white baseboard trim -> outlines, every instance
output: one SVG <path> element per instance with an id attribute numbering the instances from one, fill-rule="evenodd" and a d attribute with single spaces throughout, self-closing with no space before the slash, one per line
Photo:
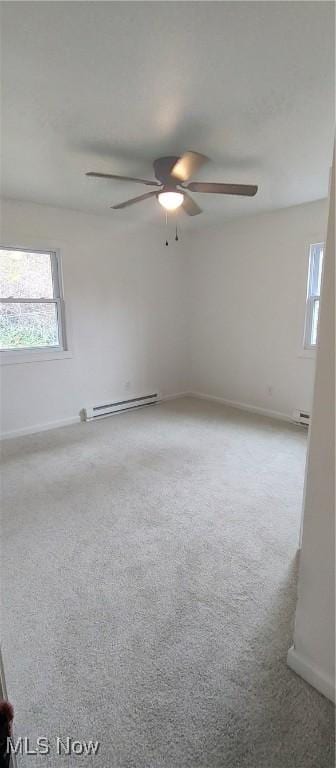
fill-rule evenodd
<path id="1" fill-rule="evenodd" d="M 35 434 L 37 433 L 55 429 L 65 426 L 72 425 L 80 422 L 80 416 L 65 419 L 32 426 L 27 428 L 19 429 L 1 433 L 0 436 L 0 440 L 5 440 L 23 436 Z"/>
<path id="2" fill-rule="evenodd" d="M 288 652 L 287 659 L 287 663 L 290 668 L 307 682 L 315 688 L 327 698 L 335 703 L 335 685 L 331 678 L 326 675 L 298 653 L 293 645 Z"/>
<path id="3" fill-rule="evenodd" d="M 159 402 L 163 402 L 186 397 L 191 397 L 216 402 L 227 406 L 276 419 L 292 423 L 292 418 L 290 415 L 236 401 L 232 401 L 225 398 L 215 396 L 195 391 L 182 391 L 179 392 L 160 396 Z M 78 423 L 80 422 L 80 416 L 75 416 L 70 418 L 36 425 L 30 427 L 4 432 L 0 434 L 0 440 L 4 440 L 38 433 Z"/>
<path id="4" fill-rule="evenodd" d="M 163 402 L 177 399 L 191 396 L 191 393 L 187 391 L 183 391 L 177 393 L 166 395 L 161 395 L 160 393 L 160 398 L 159 402 Z"/>
<path id="5" fill-rule="evenodd" d="M 55 429 L 66 426 L 75 424 L 81 422 L 80 415 L 61 420 L 40 424 L 25 428 L 0 433 L 0 440 L 4 440 L 35 434 L 46 431 Z M 190 394 L 186 392 L 179 392 L 168 395 L 160 396 L 158 403 L 162 401 L 167 401 L 185 397 Z"/>
<path id="6" fill-rule="evenodd" d="M 185 393 L 189 396 L 196 398 L 215 402 L 234 408 L 280 420 L 293 423 L 292 417 L 288 414 L 248 404 L 230 400 L 223 398 L 194 391 L 196 392 Z"/>

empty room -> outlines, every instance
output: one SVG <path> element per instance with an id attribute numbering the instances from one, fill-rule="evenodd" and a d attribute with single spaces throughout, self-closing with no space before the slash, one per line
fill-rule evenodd
<path id="1" fill-rule="evenodd" d="M 334 768 L 335 636 L 334 424 L 335 364 L 335 181 L 333 164 L 335 121 L 335 7 L 333 2 L 150 2 L 27 2 L 1 2 L 1 230 L 0 249 L 1 511 L 0 768 Z"/>

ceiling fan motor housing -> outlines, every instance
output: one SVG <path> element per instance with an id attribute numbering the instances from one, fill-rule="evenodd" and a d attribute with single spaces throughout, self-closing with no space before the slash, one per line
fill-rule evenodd
<path id="1" fill-rule="evenodd" d="M 177 183 L 179 183 L 177 178 L 176 180 L 171 176 L 171 172 L 173 168 L 179 159 L 179 156 L 168 156 L 156 159 L 153 164 L 154 169 L 155 177 L 165 185 L 168 183 L 171 188 L 175 188 Z"/>

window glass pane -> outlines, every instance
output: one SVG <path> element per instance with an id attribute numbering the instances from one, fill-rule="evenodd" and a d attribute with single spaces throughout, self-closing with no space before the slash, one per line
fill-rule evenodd
<path id="1" fill-rule="evenodd" d="M 17 302 L 13 303 L 0 303 L 0 349 L 15 349 L 46 346 L 57 346 L 59 343 L 57 313 L 57 307 L 56 303 L 40 303 Z"/>
<path id="2" fill-rule="evenodd" d="M 51 258 L 50 254 L 11 250 L 0 249 L 0 298 L 53 298 L 53 285 L 51 263 Z"/>
<path id="3" fill-rule="evenodd" d="M 323 257 L 323 244 L 315 244 L 311 246 L 310 261 L 310 267 L 311 271 L 310 280 L 310 295 L 315 296 L 320 296 L 321 284 L 322 269 Z"/>
<path id="4" fill-rule="evenodd" d="M 316 345 L 317 341 L 318 318 L 319 312 L 319 300 L 314 301 L 312 316 L 311 340 L 311 345 Z"/>
<path id="5" fill-rule="evenodd" d="M 321 289 L 322 267 L 323 263 L 323 255 L 324 251 L 322 246 L 320 247 L 319 262 L 318 268 L 317 283 L 317 287 L 316 294 L 320 297 Z"/>

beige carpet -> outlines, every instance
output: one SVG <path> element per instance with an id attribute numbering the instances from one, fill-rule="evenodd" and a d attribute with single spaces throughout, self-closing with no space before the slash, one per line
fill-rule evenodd
<path id="1" fill-rule="evenodd" d="M 18 766 L 95 766 L 99 768 L 331 768 L 334 764 L 332 746 L 333 706 L 287 667 L 286 656 L 292 637 L 296 587 L 298 537 L 306 443 L 306 433 L 294 427 L 208 403 L 185 399 L 125 414 L 92 424 L 83 424 L 6 442 L 4 449 L 3 581 L 2 604 L 4 655 L 8 689 L 16 709 L 16 735 L 48 736 L 52 746 L 49 756 L 20 758 Z M 55 737 L 100 740 L 98 756 L 55 757 Z"/>

